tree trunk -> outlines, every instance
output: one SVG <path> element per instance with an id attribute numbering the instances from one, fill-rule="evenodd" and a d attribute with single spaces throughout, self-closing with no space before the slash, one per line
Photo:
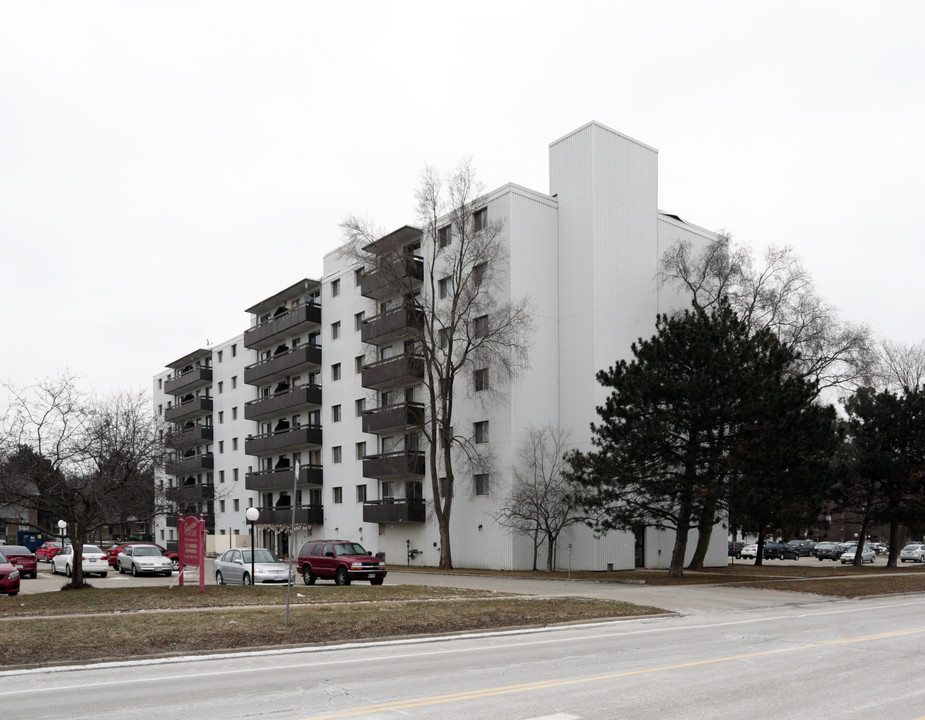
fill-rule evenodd
<path id="1" fill-rule="evenodd" d="M 684 562 L 685 558 L 691 518 L 691 504 L 689 500 L 685 499 L 680 503 L 676 533 L 676 537 L 669 569 L 669 577 L 679 578 L 683 577 Z"/>
<path id="2" fill-rule="evenodd" d="M 547 535 L 547 551 L 546 572 L 553 572 L 553 562 L 555 550 L 555 545 L 556 541 L 554 537 L 550 535 Z"/>
<path id="3" fill-rule="evenodd" d="M 896 568 L 900 551 L 899 544 L 899 523 L 896 519 L 891 519 L 890 523 L 889 550 L 887 567 Z"/>
<path id="4" fill-rule="evenodd" d="M 708 551 L 712 536 L 713 522 L 718 503 L 717 498 L 712 495 L 705 500 L 698 524 L 698 538 L 695 550 L 687 569 L 697 571 L 703 570 L 705 557 Z"/>
<path id="5" fill-rule="evenodd" d="M 755 566 L 763 566 L 763 553 L 766 539 L 765 536 L 765 529 L 762 527 L 759 531 L 755 562 Z"/>
<path id="6" fill-rule="evenodd" d="M 437 514 L 440 539 L 440 560 L 439 569 L 452 569 L 451 539 L 450 538 L 449 516 L 441 512 Z"/>
<path id="7" fill-rule="evenodd" d="M 68 584 L 74 587 L 80 587 L 84 584 L 82 566 L 82 552 L 84 544 L 82 534 L 70 537 L 73 550 L 73 557 L 71 569 L 71 577 Z"/>
<path id="8" fill-rule="evenodd" d="M 855 566 L 861 566 L 863 563 L 863 549 L 865 545 L 865 540 L 867 533 L 867 529 L 869 525 L 869 515 L 865 514 L 864 518 L 861 525 L 859 534 L 858 543 L 854 559 L 852 564 Z"/>

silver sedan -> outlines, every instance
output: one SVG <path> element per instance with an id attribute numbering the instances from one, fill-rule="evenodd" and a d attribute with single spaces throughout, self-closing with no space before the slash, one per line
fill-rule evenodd
<path id="1" fill-rule="evenodd" d="M 251 548 L 236 548 L 227 551 L 214 561 L 214 573 L 216 584 L 240 584 L 249 585 L 253 582 L 259 583 L 282 584 L 294 583 L 294 572 L 290 571 L 288 565 L 279 561 L 273 553 L 264 548 L 257 548 L 254 552 L 253 579 L 251 575 Z"/>

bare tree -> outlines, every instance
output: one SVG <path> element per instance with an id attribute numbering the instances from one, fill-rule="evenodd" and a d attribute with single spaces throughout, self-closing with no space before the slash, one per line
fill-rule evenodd
<path id="1" fill-rule="evenodd" d="M 86 536 L 104 525 L 132 519 L 146 521 L 157 513 L 154 476 L 163 459 L 163 450 L 156 420 L 150 408 L 150 400 L 142 394 L 120 394 L 104 399 L 92 399 L 81 393 L 73 376 L 65 374 L 21 390 L 5 386 L 11 401 L 4 411 L 2 432 L 4 453 L 0 484 L 0 496 L 7 502 L 34 509 L 41 523 L 49 524 L 60 519 L 66 522 L 75 557 L 80 556 Z M 70 584 L 76 588 L 84 585 L 81 564 L 75 563 Z M 54 536 L 55 528 L 40 525 L 38 529 Z"/>
<path id="2" fill-rule="evenodd" d="M 810 274 L 791 247 L 769 247 L 759 265 L 754 259 L 749 248 L 734 243 L 730 235 L 722 233 L 697 255 L 689 241 L 678 241 L 663 256 L 658 274 L 659 283 L 672 285 L 689 296 L 694 308 L 711 309 L 724 297 L 753 334 L 767 328 L 796 356 L 791 371 L 803 379 L 816 383 L 817 394 L 832 388 L 848 390 L 867 383 L 875 367 L 872 339 L 868 328 L 840 320 L 836 311 L 817 294 Z M 718 497 L 707 499 L 703 516 L 698 522 L 699 540 L 690 564 L 691 569 L 701 569 L 710 543 L 712 520 L 725 499 Z"/>
<path id="3" fill-rule="evenodd" d="M 879 356 L 878 369 L 874 384 L 882 388 L 907 392 L 911 392 L 925 384 L 925 340 L 912 344 L 907 344 L 884 340 L 879 345 Z"/>
<path id="4" fill-rule="evenodd" d="M 579 514 L 571 495 L 571 486 L 564 473 L 568 466 L 564 458 L 569 444 L 568 434 L 550 427 L 538 428 L 531 427 L 524 445 L 520 449 L 520 463 L 513 468 L 513 483 L 511 492 L 497 516 L 498 523 L 531 538 L 533 542 L 533 570 L 537 569 L 538 550 L 545 541 L 547 547 L 546 572 L 553 571 L 556 544 L 561 533 L 565 528 L 583 521 L 585 516 Z"/>
<path id="5" fill-rule="evenodd" d="M 529 298 L 513 299 L 508 282 L 508 249 L 503 222 L 490 216 L 488 202 L 469 162 L 464 160 L 446 178 L 430 167 L 424 169 L 416 196 L 419 228 L 405 228 L 384 236 L 366 220 L 350 216 L 342 224 L 348 257 L 382 278 L 391 296 L 411 317 L 404 345 L 409 361 L 423 364 L 423 419 L 414 432 L 423 438 L 440 536 L 440 567 L 452 568 L 450 521 L 457 485 L 457 467 L 484 473 L 492 461 L 480 449 L 478 439 L 455 425 L 457 400 L 476 391 L 487 404 L 497 401 L 510 380 L 527 362 L 528 339 L 532 324 Z"/>

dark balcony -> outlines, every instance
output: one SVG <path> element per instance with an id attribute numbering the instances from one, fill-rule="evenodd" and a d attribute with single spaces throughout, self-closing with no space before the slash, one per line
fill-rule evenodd
<path id="1" fill-rule="evenodd" d="M 361 276 L 361 295 L 380 301 L 398 295 L 408 295 L 417 282 L 424 280 L 424 265 L 423 258 L 410 254 L 406 254 L 379 268 L 374 268 Z"/>
<path id="2" fill-rule="evenodd" d="M 211 397 L 203 396 L 199 396 L 186 401 L 165 410 L 164 414 L 165 422 L 182 423 L 211 413 L 213 409 L 213 401 Z"/>
<path id="3" fill-rule="evenodd" d="M 426 508 L 424 499 L 384 499 L 382 500 L 365 502 L 363 506 L 363 522 L 374 523 L 400 523 L 405 522 L 424 523 L 426 519 Z"/>
<path id="4" fill-rule="evenodd" d="M 247 473 L 245 477 L 245 486 L 247 490 L 262 491 L 274 491 L 291 490 L 293 486 L 294 468 L 288 467 Z M 321 465 L 303 465 L 299 467 L 298 484 L 322 486 L 323 470 Z"/>
<path id="5" fill-rule="evenodd" d="M 274 355 L 270 358 L 245 367 L 244 376 L 244 382 L 251 385 L 272 382 L 300 372 L 311 366 L 321 367 L 321 345 L 304 343 L 296 347 L 289 349 Z"/>
<path id="6" fill-rule="evenodd" d="M 321 327 L 321 305 L 317 303 L 304 303 L 295 308 L 278 314 L 266 321 L 245 331 L 244 336 L 244 347 L 255 349 L 264 349 L 284 340 L 289 336 L 302 334 Z"/>
<path id="7" fill-rule="evenodd" d="M 292 507 L 279 506 L 281 507 L 259 507 L 259 516 L 256 525 L 272 525 L 289 526 L 292 521 Z M 295 524 L 300 525 L 323 525 L 323 507 L 310 505 L 295 506 Z"/>
<path id="8" fill-rule="evenodd" d="M 214 457 L 212 453 L 206 454 L 196 454 L 191 456 L 183 457 L 177 459 L 166 463 L 165 471 L 168 475 L 179 476 L 183 476 L 208 471 L 214 470 Z"/>
<path id="9" fill-rule="evenodd" d="M 245 454 L 259 456 L 288 452 L 307 445 L 322 445 L 322 429 L 320 425 L 303 425 L 279 431 L 254 436 L 250 436 L 245 439 Z"/>
<path id="10" fill-rule="evenodd" d="M 362 418 L 362 429 L 364 433 L 389 434 L 422 427 L 424 420 L 424 405 L 420 403 L 402 403 L 365 411 Z"/>
<path id="11" fill-rule="evenodd" d="M 212 426 L 196 425 L 192 427 L 170 432 L 165 437 L 165 443 L 166 447 L 176 450 L 182 450 L 206 442 L 212 442 L 214 435 Z"/>
<path id="12" fill-rule="evenodd" d="M 309 405 L 320 406 L 322 401 L 322 391 L 320 386 L 306 384 L 301 386 L 249 401 L 245 405 L 245 420 L 262 420 L 276 416 L 291 414 L 293 410 L 300 410 Z"/>
<path id="13" fill-rule="evenodd" d="M 215 534 L 215 517 L 213 513 L 203 513 L 202 515 L 206 525 L 206 529 L 209 534 Z M 178 528 L 178 515 L 176 514 L 166 515 L 166 523 L 167 527 Z M 198 519 L 200 514 L 191 509 L 188 513 L 184 513 L 184 518 L 191 515 Z M 241 514 L 243 518 L 243 512 Z"/>
<path id="14" fill-rule="evenodd" d="M 190 484 L 167 488 L 166 493 L 167 500 L 185 505 L 202 501 L 209 501 L 214 500 L 215 494 L 214 485 L 211 483 L 202 483 L 198 484 Z"/>
<path id="15" fill-rule="evenodd" d="M 165 394 L 176 396 L 185 394 L 207 386 L 211 384 L 213 375 L 211 367 L 196 367 L 166 380 L 164 387 Z"/>
<path id="16" fill-rule="evenodd" d="M 363 461 L 363 476 L 369 478 L 400 480 L 423 476 L 425 472 L 425 455 L 423 451 L 402 450 L 395 452 L 376 455 L 368 455 Z"/>
<path id="17" fill-rule="evenodd" d="M 421 381 L 424 377 L 424 360 L 422 355 L 406 353 L 364 366 L 362 372 L 362 383 L 363 387 L 379 390 L 395 386 L 406 385 Z"/>
<path id="18" fill-rule="evenodd" d="M 378 345 L 387 345 L 397 340 L 415 336 L 419 333 L 424 321 L 424 314 L 422 309 L 410 303 L 406 303 L 401 306 L 386 311 L 363 321 L 361 329 L 361 338 L 363 342 Z"/>

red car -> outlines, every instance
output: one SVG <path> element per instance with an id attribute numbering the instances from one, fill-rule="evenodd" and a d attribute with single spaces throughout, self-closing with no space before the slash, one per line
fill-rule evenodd
<path id="1" fill-rule="evenodd" d="M 36 557 L 29 548 L 23 546 L 5 545 L 0 550 L 7 559 L 20 573 L 20 577 L 29 577 L 33 579 L 37 578 L 37 566 Z"/>
<path id="2" fill-rule="evenodd" d="M 317 578 L 333 579 L 337 585 L 349 585 L 351 581 L 367 580 L 373 585 L 382 585 L 387 572 L 385 562 L 370 554 L 358 543 L 342 540 L 320 540 L 307 542 L 300 551 L 298 559 L 298 571 L 302 574 L 305 585 L 313 585 Z"/>
<path id="3" fill-rule="evenodd" d="M 61 541 L 49 541 L 42 544 L 35 552 L 35 557 L 37 561 L 51 562 L 52 558 L 60 552 L 62 545 Z"/>
<path id="4" fill-rule="evenodd" d="M 0 554 L 0 594 L 6 594 L 10 596 L 14 596 L 18 594 L 20 590 L 20 572 L 7 559 L 1 552 Z"/>
<path id="5" fill-rule="evenodd" d="M 172 562 L 174 571 L 179 571 L 179 555 L 175 552 L 166 550 L 165 548 L 155 543 L 145 542 L 129 541 L 109 548 L 108 553 L 108 563 L 113 569 L 117 568 L 117 562 L 118 556 L 127 546 L 134 545 L 151 545 L 159 548 Z"/>

